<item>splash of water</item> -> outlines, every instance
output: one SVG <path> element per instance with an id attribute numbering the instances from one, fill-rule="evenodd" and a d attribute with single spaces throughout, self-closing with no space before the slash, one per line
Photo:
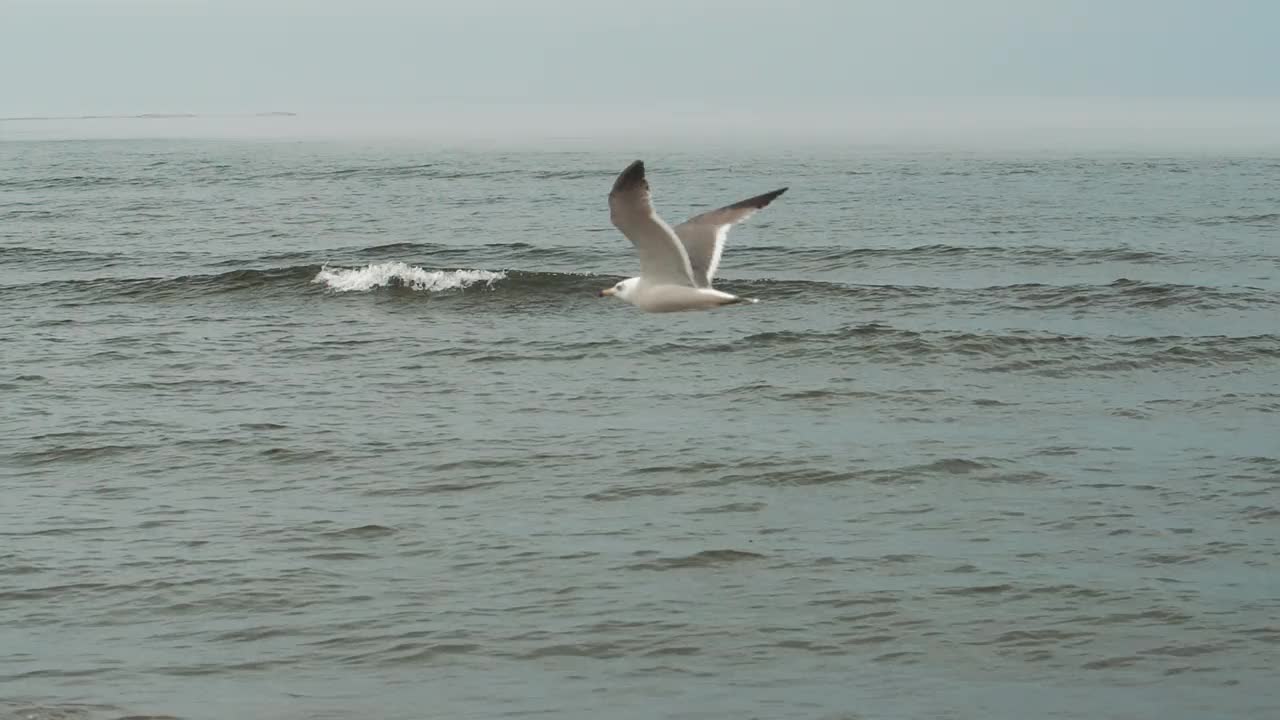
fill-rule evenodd
<path id="1" fill-rule="evenodd" d="M 312 281 L 338 292 L 364 292 L 375 288 L 398 285 L 421 291 L 434 292 L 467 288 L 479 283 L 490 285 L 507 277 L 506 273 L 483 270 L 470 270 L 466 269 L 429 271 L 417 266 L 411 266 L 403 262 L 395 261 L 367 265 L 361 268 L 338 268 L 322 267 Z"/>

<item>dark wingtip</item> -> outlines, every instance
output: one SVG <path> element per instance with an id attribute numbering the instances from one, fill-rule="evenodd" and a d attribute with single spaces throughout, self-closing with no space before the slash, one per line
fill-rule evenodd
<path id="1" fill-rule="evenodd" d="M 783 188 L 759 195 L 736 203 L 729 207 L 736 208 L 751 208 L 760 209 L 765 207 L 788 190 L 788 186 Z"/>
<path id="2" fill-rule="evenodd" d="M 613 192 L 617 192 L 624 191 L 641 184 L 645 182 L 645 168 L 643 160 L 635 160 L 620 173 L 615 182 L 613 188 Z"/>

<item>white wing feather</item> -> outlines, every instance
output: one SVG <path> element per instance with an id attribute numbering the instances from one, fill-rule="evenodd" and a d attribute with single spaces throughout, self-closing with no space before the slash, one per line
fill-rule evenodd
<path id="1" fill-rule="evenodd" d="M 683 245 L 689 259 L 694 281 L 697 287 L 709 288 L 719 264 L 730 228 L 735 224 L 747 219 L 786 191 L 786 187 L 731 204 L 696 216 L 675 227 L 674 231 Z"/>
<path id="2" fill-rule="evenodd" d="M 642 280 L 649 283 L 677 285 L 695 287 L 693 272 L 686 249 L 671 227 L 657 215 L 652 205 L 643 162 L 638 160 L 627 167 L 618 177 L 609 195 L 611 221 L 636 247 L 639 257 Z"/>

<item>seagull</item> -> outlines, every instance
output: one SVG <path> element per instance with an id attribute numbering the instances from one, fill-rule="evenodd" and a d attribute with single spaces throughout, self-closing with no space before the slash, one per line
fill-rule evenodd
<path id="1" fill-rule="evenodd" d="M 717 269 L 730 228 L 768 205 L 789 188 L 785 187 L 700 214 L 672 228 L 656 212 L 652 204 L 643 161 L 637 159 L 619 174 L 609 195 L 611 221 L 636 247 L 640 263 L 640 276 L 629 278 L 598 292 L 599 297 L 617 297 L 651 313 L 703 310 L 731 304 L 758 302 L 712 288 L 712 279 Z"/>

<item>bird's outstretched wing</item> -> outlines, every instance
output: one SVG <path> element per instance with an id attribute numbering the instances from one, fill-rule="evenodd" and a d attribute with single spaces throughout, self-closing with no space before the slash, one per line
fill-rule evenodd
<path id="1" fill-rule="evenodd" d="M 671 227 L 658 216 L 652 205 L 643 162 L 636 159 L 617 178 L 609 195 L 609 202 L 611 221 L 635 246 L 639 256 L 642 280 L 658 284 L 695 286 L 693 272 L 685 247 Z"/>
<path id="2" fill-rule="evenodd" d="M 696 216 L 675 227 L 674 231 L 683 245 L 690 262 L 694 282 L 697 287 L 709 287 L 718 267 L 729 231 L 733 225 L 746 219 L 768 205 L 789 188 L 780 189 L 749 198 Z"/>

